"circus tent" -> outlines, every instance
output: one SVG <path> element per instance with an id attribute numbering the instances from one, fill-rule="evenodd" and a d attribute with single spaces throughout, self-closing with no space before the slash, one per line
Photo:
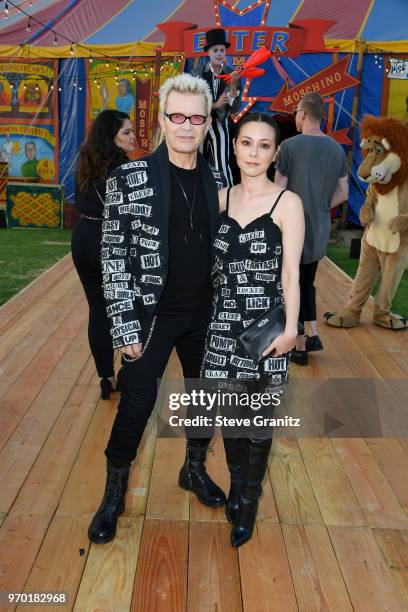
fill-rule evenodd
<path id="1" fill-rule="evenodd" d="M 355 171 L 360 159 L 358 147 L 358 122 L 365 113 L 401 115 L 405 112 L 407 80 L 396 82 L 387 79 L 390 57 L 406 58 L 408 51 L 408 8 L 405 0 L 268 0 L 264 2 L 213 0 L 84 0 L 65 2 L 59 0 L 17 0 L 9 3 L 0 2 L 0 14 L 7 18 L 0 19 L 0 60 L 4 71 L 6 61 L 10 64 L 23 58 L 47 58 L 57 60 L 61 86 L 58 95 L 59 182 L 65 182 L 67 199 L 73 198 L 72 174 L 76 152 L 84 137 L 87 88 L 71 86 L 87 79 L 89 58 L 154 58 L 156 48 L 164 42 L 164 35 L 156 24 L 172 21 L 190 22 L 200 27 L 213 27 L 217 25 L 215 6 L 225 28 L 241 25 L 261 25 L 258 12 L 267 8 L 266 26 L 286 26 L 291 22 L 312 19 L 332 20 L 333 24 L 325 35 L 327 52 L 303 54 L 296 58 L 281 57 L 283 75 L 270 66 L 264 78 L 255 81 L 250 95 L 275 97 L 284 83 L 285 74 L 294 83 L 298 83 L 328 66 L 336 59 L 348 56 L 348 72 L 361 80 L 357 108 L 354 88 L 336 94 L 332 120 L 333 127 L 340 130 L 351 126 L 353 112 L 356 119 L 356 128 L 353 132 L 352 174 L 354 178 L 350 198 L 352 217 L 355 221 L 363 199 L 363 186 L 358 181 Z M 259 100 L 258 107 L 267 110 L 269 105 Z M 359 57 L 363 63 L 359 71 Z M 186 61 L 186 70 L 192 64 Z"/>

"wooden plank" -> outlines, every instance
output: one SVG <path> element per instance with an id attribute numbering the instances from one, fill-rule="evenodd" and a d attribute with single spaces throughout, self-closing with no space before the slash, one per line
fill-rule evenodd
<path id="1" fill-rule="evenodd" d="M 68 597 L 68 605 L 63 607 L 64 610 L 72 610 L 84 569 L 90 545 L 87 535 L 88 517 L 54 517 L 50 525 L 32 569 L 24 588 L 25 592 L 51 592 L 66 593 Z M 17 610 L 25 611 L 38 610 L 38 606 L 29 606 L 25 605 L 17 607 Z M 61 611 L 61 605 L 52 606 L 48 605 L 46 610 Z"/>
<path id="2" fill-rule="evenodd" d="M 88 612 L 99 610 L 127 612 L 130 606 L 143 523 L 143 518 L 121 517 L 118 522 L 118 529 L 115 539 L 108 544 L 91 546 L 75 604 L 74 610 L 78 612 Z"/>
<path id="3" fill-rule="evenodd" d="M 383 438 L 379 439 L 368 439 L 367 443 L 370 448 L 387 480 L 406 512 L 408 512 L 408 453 L 399 440 L 388 438 Z"/>
<path id="4" fill-rule="evenodd" d="M 343 467 L 336 453 L 330 440 L 323 438 L 299 438 L 298 442 L 309 477 L 325 524 L 330 525 L 366 525 L 366 519 L 359 505 Z"/>
<path id="5" fill-rule="evenodd" d="M 343 465 L 357 498 L 370 526 L 399 529 L 408 528 L 408 517 L 402 507 L 365 441 L 357 438 L 351 439 L 333 439 L 332 443 Z"/>
<path id="6" fill-rule="evenodd" d="M 38 516 L 25 516 L 9 514 L 4 521 L 0 529 L 0 591 L 20 592 L 24 590 L 24 586 L 30 572 L 47 530 L 49 522 L 49 518 Z"/>
<path id="7" fill-rule="evenodd" d="M 324 344 L 326 337 L 336 344 L 337 349 L 341 356 L 352 371 L 355 378 L 378 378 L 380 375 L 363 352 L 354 339 L 353 332 L 355 328 L 349 330 L 343 329 L 339 329 L 325 325 L 322 329 L 322 341 Z M 328 288 L 324 289 L 318 289 L 318 304 L 322 303 L 323 307 L 322 311 L 332 311 L 339 307 L 335 296 Z M 329 306 L 332 302 L 332 307 Z"/>
<path id="8" fill-rule="evenodd" d="M 50 324 L 60 316 L 58 310 L 55 306 L 63 307 L 63 301 L 65 297 L 76 293 L 75 298 L 79 299 L 79 292 L 72 292 L 73 287 L 77 286 L 79 290 L 79 279 L 75 276 L 76 272 L 71 271 L 64 280 L 65 281 L 58 284 L 50 290 L 46 297 L 36 303 L 22 315 L 14 325 L 4 332 L 0 349 L 0 361 L 7 357 L 12 350 L 18 345 L 23 349 L 28 348 L 30 344 L 28 339 L 31 334 L 37 334 L 39 324 L 45 329 L 44 323 L 48 320 Z"/>
<path id="9" fill-rule="evenodd" d="M 237 550 L 232 547 L 230 541 L 231 527 L 225 523 L 218 523 L 213 521 L 199 522 L 191 521 L 190 526 L 190 532 L 187 610 L 194 612 L 206 612 L 210 610 L 239 612 L 242 610 L 240 580 Z"/>
<path id="10" fill-rule="evenodd" d="M 403 333 L 395 332 L 376 326 L 372 323 L 374 308 L 374 300 L 371 296 L 364 307 L 362 321 L 370 324 L 366 326 L 368 333 L 374 337 L 380 344 L 390 348 L 406 350 L 407 342 L 406 335 Z M 336 283 L 336 298 L 339 291 L 339 298 L 342 299 L 341 305 L 345 302 L 348 297 L 352 282 L 351 278 L 343 271 L 339 268 L 330 260 L 326 258 L 323 267 L 325 275 L 334 282 Z"/>
<path id="11" fill-rule="evenodd" d="M 58 515 L 94 514 L 99 506 L 103 494 L 106 477 L 106 459 L 104 453 L 105 448 L 109 439 L 119 400 L 119 394 L 114 393 L 109 401 L 100 401 L 97 406 L 61 498 L 57 511 Z M 136 516 L 144 513 L 146 504 L 155 444 L 156 422 L 153 416 L 149 421 L 140 445 L 138 454 L 131 471 L 126 502 L 125 516 Z M 84 385 L 89 379 L 90 373 L 88 362 L 86 375 L 82 374 L 79 379 Z"/>
<path id="12" fill-rule="evenodd" d="M 24 481 L 38 455 L 64 404 L 72 389 L 71 385 L 57 386 L 46 384 L 5 446 L 0 453 L 0 460 L 2 467 L 0 475 L 0 487 L 2 492 L 0 500 L 0 511 L 8 512 Z"/>
<path id="13" fill-rule="evenodd" d="M 269 463 L 270 476 L 279 514 L 280 523 L 305 524 L 322 524 L 323 520 L 307 473 L 297 441 L 295 437 L 281 437 L 276 440 L 275 450 Z"/>
<path id="14" fill-rule="evenodd" d="M 279 518 L 275 499 L 270 476 L 267 469 L 262 485 L 263 492 L 262 493 L 262 497 L 260 498 L 257 516 L 257 522 L 261 522 L 266 520 L 270 523 L 279 523 Z"/>
<path id="15" fill-rule="evenodd" d="M 157 419 L 152 416 L 149 421 L 139 446 L 138 453 L 133 465 L 130 478 L 126 503 L 125 516 L 145 515 L 149 491 L 156 444 L 157 426 Z"/>
<path id="16" fill-rule="evenodd" d="M 185 440 L 181 439 L 175 439 L 159 438 L 156 443 L 156 447 L 146 513 L 146 518 L 154 519 L 158 518 L 170 520 L 189 520 L 189 493 L 181 489 L 178 485 L 178 481 L 179 471 L 184 461 L 185 453 Z"/>
<path id="17" fill-rule="evenodd" d="M 11 350 L 9 355 L 0 365 L 0 376 L 2 380 L 6 381 L 10 388 L 27 367 L 31 369 L 38 353 L 50 337 L 62 324 L 66 330 L 68 346 L 72 342 L 85 321 L 85 314 L 80 310 L 78 314 L 74 316 L 69 314 L 72 309 L 76 310 L 80 302 L 77 300 L 68 298 L 60 310 L 58 317 L 54 317 L 48 323 L 45 319 L 42 323 L 38 323 L 33 331 Z M 54 350 L 51 343 L 48 347 L 49 355 L 48 360 L 53 361 Z M 56 341 L 55 349 L 58 354 L 60 342 Z M 47 354 L 43 354 L 42 358 L 47 364 Z M 45 380 L 43 375 L 37 378 Z"/>
<path id="18" fill-rule="evenodd" d="M 372 320 L 372 306 L 373 300 L 370 298 L 362 320 L 369 323 L 348 331 L 349 336 L 357 342 L 361 343 L 360 349 L 365 352 L 375 368 L 381 375 L 391 380 L 398 376 L 406 379 L 406 375 L 408 371 L 408 350 L 406 336 L 404 333 L 393 332 L 373 325 Z M 339 296 L 336 291 L 335 295 L 331 294 L 327 296 L 328 288 L 324 286 L 319 290 L 319 297 L 323 293 L 331 305 L 326 310 L 337 310 L 342 301 L 339 302 Z M 335 281 L 335 277 L 344 276 L 330 261 L 326 268 L 325 273 Z M 326 325 L 326 329 L 330 329 L 336 331 L 339 338 L 339 331 L 343 332 L 346 330 L 336 330 Z M 406 393 L 401 395 L 401 399 L 406 397 Z"/>
<path id="19" fill-rule="evenodd" d="M 57 511 L 57 515 L 79 515 L 84 514 L 93 515 L 99 507 L 103 494 L 106 477 L 106 460 L 104 452 L 116 413 L 116 398 L 111 397 L 111 401 L 100 401 L 97 406 L 87 432 L 77 456 L 76 460 L 63 492 Z"/>
<path id="20" fill-rule="evenodd" d="M 81 331 L 86 315 L 80 310 L 75 314 L 70 313 L 40 350 L 32 359 L 26 368 L 20 375 L 0 402 L 0 449 L 14 430 L 20 420 L 25 413 L 40 390 L 62 358 L 70 345 L 75 339 L 79 340 L 85 335 Z M 87 347 L 81 341 L 81 349 L 86 351 Z"/>
<path id="21" fill-rule="evenodd" d="M 88 427 L 99 398 L 99 389 L 94 387 L 80 387 L 75 389 L 68 399 L 33 466 L 30 471 L 18 496 L 13 505 L 13 512 L 25 514 L 42 514 L 52 517 L 58 504 L 67 479 Z"/>
<path id="22" fill-rule="evenodd" d="M 257 523 L 253 536 L 249 541 L 239 548 L 239 560 L 243 606 L 245 612 L 273 611 L 283 610 L 289 612 L 298 610 L 295 593 L 282 534 L 280 526 L 267 521 Z"/>
<path id="23" fill-rule="evenodd" d="M 372 530 L 382 554 L 388 569 L 405 603 L 406 609 L 408 609 L 408 535 L 407 531 L 384 529 L 375 529 Z"/>
<path id="24" fill-rule="evenodd" d="M 377 544 L 374 536 L 369 528 L 343 527 L 333 527 L 328 528 L 329 533 L 342 574 L 354 609 L 360 612 L 371 612 L 375 610 L 387 610 L 394 612 L 406 610 L 401 594 L 395 585 L 389 570 Z"/>
<path id="25" fill-rule="evenodd" d="M 72 257 L 70 252 L 50 268 L 43 273 L 0 307 L 0 333 L 4 333 L 4 331 L 14 324 L 27 308 L 32 308 L 34 302 L 38 301 L 56 284 L 60 282 L 73 267 Z"/>
<path id="26" fill-rule="evenodd" d="M 186 609 L 187 589 L 188 535 L 188 523 L 184 521 L 174 521 L 146 519 L 144 523 L 143 532 L 139 555 L 131 608 L 132 612 L 171 612 L 181 612 Z"/>
<path id="27" fill-rule="evenodd" d="M 290 525 L 282 526 L 291 572 L 294 583 L 299 610 L 328 610 L 347 612 L 353 609 L 325 526 L 309 525 L 304 526 Z"/>

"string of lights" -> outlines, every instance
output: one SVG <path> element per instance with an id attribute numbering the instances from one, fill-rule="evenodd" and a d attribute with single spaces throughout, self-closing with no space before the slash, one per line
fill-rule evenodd
<path id="1" fill-rule="evenodd" d="M 149 65 L 144 65 L 138 68 L 129 69 L 128 67 L 117 64 L 115 71 L 104 71 L 99 74 L 88 74 L 88 76 L 75 74 L 69 77 L 58 76 L 55 80 L 58 87 L 58 91 L 62 91 L 63 86 L 72 83 L 75 88 L 78 87 L 81 92 L 88 82 L 96 85 L 99 90 L 102 86 L 105 79 L 114 77 L 117 85 L 121 79 L 125 78 L 131 73 L 131 77 L 134 81 L 138 78 L 146 78 L 153 75 L 154 71 L 154 67 L 151 62 Z M 34 88 L 37 92 L 40 89 L 38 83 L 44 80 L 43 77 L 36 75 L 30 75 L 23 79 L 23 88 L 27 90 L 27 83 L 35 83 Z M 175 59 L 174 61 L 165 61 L 160 68 L 161 71 L 176 67 L 179 60 Z M 55 88 L 52 82 L 49 86 L 52 91 Z M 15 86 L 11 81 L 10 87 L 12 90 Z M 108 62 L 104 67 L 109 67 Z M 12 75 L 12 70 L 9 71 Z"/>
<path id="2" fill-rule="evenodd" d="M 58 38 L 70 44 L 70 55 L 73 56 L 75 52 L 73 47 L 76 47 L 88 51 L 90 55 L 90 59 L 92 59 L 92 53 L 96 54 L 100 57 L 104 58 L 108 58 L 107 55 L 99 51 L 86 46 L 81 43 L 77 43 L 59 32 L 54 28 L 46 24 L 32 15 L 31 15 L 20 6 L 15 4 L 12 0 L 5 0 L 4 11 L 4 19 L 7 19 L 10 11 L 9 9 L 9 5 L 13 6 L 16 10 L 28 18 L 26 29 L 27 32 L 31 32 L 32 24 L 34 23 L 40 26 L 54 35 L 54 46 L 58 46 Z M 27 44 L 27 40 L 20 44 L 23 46 Z M 32 1 L 28 6 L 32 7 Z"/>
<path id="3" fill-rule="evenodd" d="M 76 47 L 85 50 L 90 53 L 87 59 L 91 65 L 95 61 L 105 61 L 105 68 L 109 70 L 111 63 L 117 62 L 115 72 L 108 72 L 104 71 L 103 78 L 115 77 L 116 84 L 118 84 L 122 74 L 131 72 L 133 80 L 137 78 L 146 77 L 154 73 L 153 58 L 146 62 L 135 68 L 134 65 L 140 63 L 130 58 L 120 63 L 103 53 L 72 40 L 63 35 L 54 28 L 49 26 L 29 13 L 11 0 L 5 0 L 4 7 L 4 18 L 7 19 L 9 15 L 11 6 L 28 18 L 26 29 L 27 32 L 31 32 L 33 24 L 37 24 L 54 35 L 54 45 L 58 45 L 58 38 L 62 39 L 70 44 L 70 56 L 74 56 Z M 56 79 L 59 91 L 62 91 L 62 86 L 63 82 L 70 82 L 81 91 L 83 87 L 80 83 L 84 84 L 88 81 L 93 81 L 98 87 L 101 87 L 100 77 L 91 76 L 87 77 L 74 75 L 69 77 Z M 172 61 L 165 60 L 160 67 L 161 72 L 167 69 L 168 67 L 173 68 L 184 59 L 184 53 L 180 53 L 175 55 Z M 24 81 L 24 88 L 27 88 L 26 80 L 39 82 L 40 78 L 30 74 Z M 10 62 L 10 72 L 12 72 L 12 63 L 17 58 L 13 58 Z M 25 40 L 20 46 L 25 46 L 29 44 Z M 34 3 L 30 0 L 29 6 L 31 9 Z M 14 84 L 12 82 L 9 87 L 14 88 Z M 50 88 L 54 89 L 54 84 L 50 84 Z M 38 82 L 35 86 L 38 91 Z"/>
<path id="4" fill-rule="evenodd" d="M 94 59 L 97 60 L 103 59 L 107 60 L 107 69 L 109 66 L 109 62 L 113 60 L 107 55 L 97 49 L 89 47 L 81 43 L 76 42 L 62 34 L 54 28 L 44 23 L 33 15 L 31 15 L 19 5 L 17 5 L 11 0 L 5 0 L 4 7 L 4 19 L 7 19 L 10 11 L 9 6 L 11 6 L 28 18 L 27 26 L 25 30 L 30 33 L 32 29 L 33 24 L 39 25 L 47 31 L 51 32 L 54 36 L 54 46 L 57 46 L 59 39 L 63 40 L 70 45 L 70 54 L 73 58 L 75 54 L 75 48 L 81 49 L 86 51 L 90 54 L 88 60 L 92 63 Z M 176 61 L 179 61 L 184 58 L 184 53 L 176 54 Z M 21 45 L 23 47 L 29 44 L 25 40 Z M 31 9 L 34 3 L 30 1 L 29 6 Z M 167 65 L 168 62 L 164 61 L 162 65 Z M 136 45 L 141 44 L 139 40 Z"/>

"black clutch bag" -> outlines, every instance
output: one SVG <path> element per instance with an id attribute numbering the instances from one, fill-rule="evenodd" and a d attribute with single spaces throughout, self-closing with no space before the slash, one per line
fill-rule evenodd
<path id="1" fill-rule="evenodd" d="M 268 311 L 260 316 L 241 332 L 236 337 L 243 345 L 253 361 L 257 364 L 263 359 L 262 354 L 265 349 L 271 344 L 275 338 L 284 332 L 286 321 L 284 305 L 280 305 Z M 272 356 L 270 353 L 266 358 Z"/>

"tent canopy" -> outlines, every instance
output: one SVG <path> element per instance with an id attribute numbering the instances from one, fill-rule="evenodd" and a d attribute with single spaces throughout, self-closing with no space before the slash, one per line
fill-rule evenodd
<path id="1" fill-rule="evenodd" d="M 30 8 L 27 0 L 14 0 L 25 12 L 57 31 L 57 48 L 69 44 L 67 40 L 87 45 L 112 45 L 141 42 L 159 43 L 163 41 L 163 34 L 156 28 L 156 24 L 170 20 L 189 21 L 201 26 L 215 26 L 215 18 L 212 0 L 178 0 L 72 0 L 68 2 L 61 0 L 36 0 Z M 408 9 L 406 0 L 319 0 L 270 0 L 270 8 L 266 25 L 286 26 L 290 21 L 313 18 L 331 19 L 337 21 L 328 33 L 328 39 L 351 41 L 360 38 L 367 41 L 390 42 L 408 41 Z M 54 35 L 51 31 L 32 21 L 31 30 L 27 32 L 28 17 L 9 4 L 9 19 L 0 19 L 0 44 L 12 46 L 27 43 L 33 46 L 54 47 Z M 251 4 L 252 0 L 229 1 L 237 10 L 243 10 Z"/>

